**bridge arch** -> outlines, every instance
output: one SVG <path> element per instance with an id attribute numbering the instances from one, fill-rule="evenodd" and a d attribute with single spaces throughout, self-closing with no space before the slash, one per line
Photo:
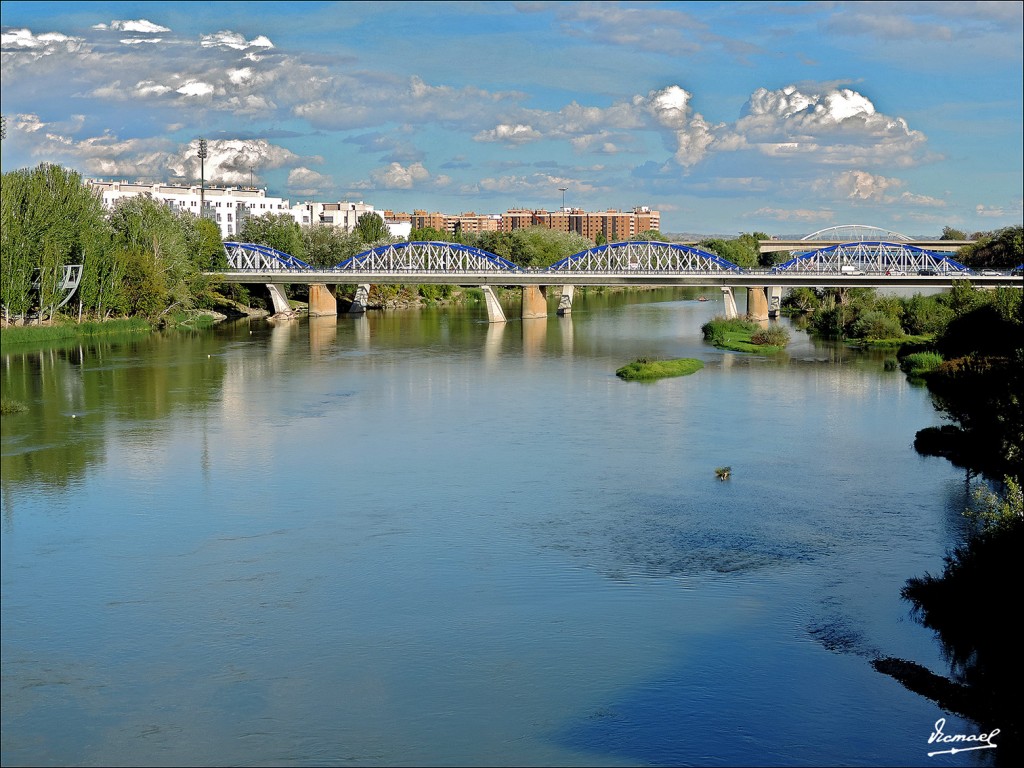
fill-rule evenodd
<path id="1" fill-rule="evenodd" d="M 333 271 L 412 272 L 428 271 L 465 272 L 494 271 L 499 272 L 520 272 L 520 267 L 498 255 L 476 248 L 456 243 L 433 241 L 413 241 L 380 246 L 358 254 L 334 266 Z"/>
<path id="2" fill-rule="evenodd" d="M 882 228 L 869 225 L 855 224 L 848 224 L 829 227 L 807 235 L 800 239 L 809 241 L 834 240 L 841 242 L 870 241 L 880 241 L 909 242 L 912 238 L 902 234 L 886 230 Z"/>
<path id="3" fill-rule="evenodd" d="M 299 270 L 310 271 L 314 268 L 305 262 L 289 254 L 265 245 L 249 243 L 225 242 L 224 246 L 227 256 L 229 265 L 232 269 L 243 270 L 271 271 L 284 270 Z"/>
<path id="4" fill-rule="evenodd" d="M 962 274 L 968 275 L 974 272 L 967 267 L 942 254 L 902 242 L 880 241 L 856 241 L 836 244 L 800 254 L 772 269 L 772 273 L 787 272 L 807 272 L 819 274 L 843 274 L 843 267 L 874 274 L 916 274 L 931 272 L 937 275 Z"/>
<path id="5" fill-rule="evenodd" d="M 650 241 L 626 241 L 598 246 L 580 252 L 559 261 L 547 268 L 547 272 L 560 273 L 584 272 L 599 273 L 618 271 L 653 272 L 743 272 L 742 268 L 712 253 L 681 244 Z"/>

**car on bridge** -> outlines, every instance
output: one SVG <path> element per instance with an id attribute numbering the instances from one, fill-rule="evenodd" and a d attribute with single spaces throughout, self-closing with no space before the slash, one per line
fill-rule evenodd
<path id="1" fill-rule="evenodd" d="M 906 272 L 902 270 L 898 269 L 890 269 L 885 272 L 886 276 L 905 276 Z"/>
<path id="2" fill-rule="evenodd" d="M 982 276 L 1002 276 L 1002 272 L 992 269 L 983 269 L 978 273 Z"/>
<path id="3" fill-rule="evenodd" d="M 920 269 L 917 274 L 920 276 L 936 276 L 937 272 L 933 269 Z"/>
<path id="4" fill-rule="evenodd" d="M 862 276 L 866 274 L 863 270 L 853 265 L 842 265 L 840 271 L 841 275 L 857 275 Z"/>

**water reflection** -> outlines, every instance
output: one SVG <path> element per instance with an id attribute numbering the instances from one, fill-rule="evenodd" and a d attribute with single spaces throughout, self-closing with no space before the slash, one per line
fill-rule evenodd
<path id="1" fill-rule="evenodd" d="M 281 325 L 233 323 L 196 337 L 163 338 L 60 356 L 6 357 L 1 384 L 31 405 L 26 417 L 3 418 L 3 764 L 77 763 L 528 764 L 919 764 L 937 710 L 873 671 L 864 656 L 875 649 L 935 667 L 942 659 L 928 631 L 910 621 L 898 593 L 907 577 L 939 566 L 962 485 L 958 472 L 912 453 L 913 434 L 935 416 L 927 397 L 869 355 L 839 353 L 798 337 L 785 361 L 722 352 L 703 344 L 699 328 L 722 304 L 677 293 L 578 294 L 570 317 L 492 325 L 481 307 L 369 314 Z M 707 366 L 694 376 L 639 385 L 618 381 L 614 369 L 642 354 L 703 359 Z M 720 483 L 712 470 L 728 463 L 733 479 Z M 86 417 L 72 427 L 65 416 L 72 406 Z"/>

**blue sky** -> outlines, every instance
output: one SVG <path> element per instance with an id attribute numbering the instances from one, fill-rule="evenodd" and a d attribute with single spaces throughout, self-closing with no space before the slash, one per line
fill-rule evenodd
<path id="1" fill-rule="evenodd" d="M 196 138 L 209 140 L 206 181 L 261 186 L 292 201 L 362 200 L 380 209 L 500 213 L 511 207 L 558 208 L 562 203 L 592 211 L 646 205 L 661 211 L 664 232 L 806 234 L 829 226 L 868 224 L 912 235 L 938 235 L 946 225 L 973 232 L 1021 224 L 1024 219 L 1022 97 L 1024 5 L 1020 2 L 760 2 L 602 3 L 2 2 L 2 111 L 6 119 L 3 170 L 54 161 L 92 177 L 191 182 L 199 179 Z"/>

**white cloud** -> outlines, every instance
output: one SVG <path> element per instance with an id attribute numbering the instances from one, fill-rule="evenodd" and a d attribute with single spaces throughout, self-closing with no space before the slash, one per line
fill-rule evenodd
<path id="1" fill-rule="evenodd" d="M 240 51 L 252 48 L 265 49 L 272 49 L 275 45 L 265 36 L 261 35 L 251 40 L 247 41 L 244 36 L 239 33 L 227 30 L 223 30 L 216 33 L 200 36 L 200 45 L 204 48 L 227 48 Z"/>
<path id="2" fill-rule="evenodd" d="M 331 178 L 303 166 L 290 170 L 287 180 L 287 186 L 292 194 L 307 197 L 321 195 L 334 184 Z"/>
<path id="3" fill-rule="evenodd" d="M 125 32 L 138 32 L 146 34 L 163 33 L 170 32 L 171 29 L 154 23 L 144 19 L 138 20 L 115 20 L 111 22 L 109 26 L 101 23 L 93 26 L 93 29 L 103 30 L 108 29 Z"/>
<path id="4" fill-rule="evenodd" d="M 174 90 L 181 95 L 191 97 L 203 97 L 208 96 L 214 93 L 214 86 L 208 83 L 202 82 L 191 81 Z"/>
<path id="5" fill-rule="evenodd" d="M 397 162 L 392 162 L 388 166 L 371 171 L 371 179 L 377 187 L 387 189 L 410 189 L 417 184 L 430 179 L 430 174 L 422 163 L 414 163 L 408 166 L 404 166 Z"/>
<path id="6" fill-rule="evenodd" d="M 799 155 L 809 162 L 836 165 L 879 165 L 905 167 L 919 164 L 927 159 L 925 134 L 910 129 L 904 119 L 880 114 L 868 98 L 852 89 L 832 87 L 808 92 L 794 85 L 777 90 L 759 89 L 752 94 L 741 117 L 730 130 L 735 136 L 730 147 L 755 149 L 766 156 Z"/>
<path id="7" fill-rule="evenodd" d="M 135 39 L 123 39 L 119 41 L 123 44 L 129 45 L 148 44 L 158 44 L 162 42 L 162 38 L 137 38 Z"/>
<path id="8" fill-rule="evenodd" d="M 483 142 L 505 142 L 513 144 L 519 144 L 542 138 L 542 134 L 535 130 L 531 126 L 523 124 L 499 124 L 493 129 L 480 132 L 473 137 L 474 141 Z"/>

